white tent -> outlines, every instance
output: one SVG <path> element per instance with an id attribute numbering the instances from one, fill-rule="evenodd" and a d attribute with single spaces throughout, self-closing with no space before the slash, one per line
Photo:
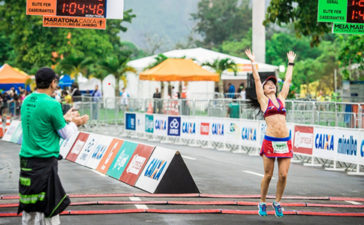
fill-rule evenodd
<path id="1" fill-rule="evenodd" d="M 247 59 L 236 57 L 202 48 L 195 48 L 191 49 L 174 50 L 163 53 L 166 56 L 172 58 L 179 58 L 184 57 L 190 59 L 192 59 L 199 64 L 208 62 L 212 63 L 214 60 L 219 59 L 229 58 L 233 60 L 236 64 L 250 64 L 250 61 Z M 155 88 L 160 87 L 160 82 L 146 81 L 139 81 L 137 75 L 129 73 L 128 76 L 128 82 L 127 89 L 129 93 L 133 96 L 148 98 L 152 97 Z M 188 93 L 212 93 L 214 90 L 214 86 L 213 82 L 190 82 L 188 86 Z M 156 55 L 134 60 L 129 62 L 128 65 L 136 69 L 138 74 L 144 70 L 147 67 L 156 61 L 155 59 Z M 247 80 L 247 72 L 238 72 L 236 77 L 233 72 L 232 72 L 225 71 L 222 76 L 222 80 Z M 258 72 L 274 72 L 278 70 L 277 66 L 261 63 L 258 62 Z M 176 88 L 178 82 L 171 82 Z M 211 68 L 206 67 L 204 68 L 213 71 Z"/>

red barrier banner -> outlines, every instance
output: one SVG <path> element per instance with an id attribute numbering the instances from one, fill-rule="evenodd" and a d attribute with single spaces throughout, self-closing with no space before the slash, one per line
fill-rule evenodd
<path id="1" fill-rule="evenodd" d="M 134 186 L 139 176 L 143 170 L 145 166 L 155 147 L 142 144 L 139 144 L 136 148 L 133 155 L 132 155 L 131 159 L 127 165 L 120 179 L 122 181 L 130 185 Z"/>
<path id="2" fill-rule="evenodd" d="M 303 154 L 312 155 L 313 151 L 314 135 L 314 128 L 309 126 L 300 126 L 296 125 L 294 129 L 294 133 L 293 150 L 295 153 L 299 153 Z"/>
<path id="3" fill-rule="evenodd" d="M 75 162 L 75 161 L 82 150 L 90 134 L 86 133 L 80 132 L 75 142 L 66 158 L 66 159 L 70 161 Z"/>

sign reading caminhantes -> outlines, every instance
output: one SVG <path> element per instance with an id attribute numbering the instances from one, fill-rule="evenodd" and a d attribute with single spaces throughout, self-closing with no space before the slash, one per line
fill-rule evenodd
<path id="1" fill-rule="evenodd" d="M 77 17 L 66 17 L 48 16 L 44 16 L 43 19 L 43 26 L 46 27 L 53 27 L 74 28 L 80 28 L 99 29 L 106 29 L 106 19 L 104 18 L 97 18 Z"/>

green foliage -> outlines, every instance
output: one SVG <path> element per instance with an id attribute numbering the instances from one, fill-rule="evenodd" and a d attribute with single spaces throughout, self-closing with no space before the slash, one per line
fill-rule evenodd
<path id="1" fill-rule="evenodd" d="M 50 67 L 60 61 L 60 57 L 56 59 L 52 57 L 52 52 L 57 52 L 59 56 L 70 57 L 89 57 L 95 61 L 100 58 L 104 58 L 109 55 L 117 54 L 121 46 L 119 35 L 120 31 L 125 31 L 126 29 L 122 24 L 120 20 L 108 20 L 106 30 L 76 29 L 52 28 L 42 27 L 42 16 L 27 16 L 25 12 L 26 6 L 26 0 L 0 0 L 0 37 L 5 37 L 10 46 L 7 52 L 2 54 L 6 55 L 7 60 L 11 60 L 12 64 L 28 73 L 34 74 L 40 67 L 46 66 Z M 125 19 L 122 22 L 130 22 L 135 17 L 130 10 L 124 12 Z M 71 33 L 71 37 L 69 39 L 69 33 Z"/>
<path id="2" fill-rule="evenodd" d="M 296 35 L 300 37 L 303 36 L 311 38 L 311 46 L 315 46 L 319 44 L 325 34 L 331 31 L 331 24 L 327 23 L 317 22 L 318 4 L 318 0 L 272 0 L 267 10 L 266 17 L 264 24 L 267 25 L 271 23 L 275 23 L 281 26 L 285 24 L 293 23 Z"/>
<path id="3" fill-rule="evenodd" d="M 222 52 L 226 53 L 227 54 L 239 57 L 245 56 L 245 55 L 244 51 L 252 46 L 252 29 L 249 29 L 249 32 L 245 35 L 244 39 L 243 37 L 240 41 L 224 41 L 221 46 Z"/>
<path id="4" fill-rule="evenodd" d="M 304 60 L 310 58 L 317 58 L 323 52 L 318 48 L 310 48 L 310 42 L 309 38 L 304 37 L 300 38 L 296 38 L 294 35 L 287 33 L 277 33 L 272 35 L 271 39 L 267 41 L 266 50 L 266 61 L 267 63 L 279 66 L 280 65 L 287 65 L 287 52 L 293 50 L 297 55 L 298 60 Z"/>
<path id="5" fill-rule="evenodd" d="M 364 66 L 364 38 L 360 35 L 338 35 L 337 40 L 340 47 L 338 58 L 340 67 L 342 67 L 343 71 L 344 79 L 349 80 L 359 79 L 360 80 L 364 80 L 364 72 L 363 74 Z M 355 72 L 359 73 L 359 78 L 354 76 Z M 353 69 L 355 71 L 349 71 Z M 353 65 L 354 69 L 351 68 Z"/>
<path id="6" fill-rule="evenodd" d="M 252 13 L 247 1 L 229 0 L 201 0 L 198 4 L 198 12 L 191 15 L 193 20 L 197 22 L 195 29 L 203 38 L 203 46 L 211 48 L 219 45 L 226 40 L 239 40 L 244 37 L 249 28 L 251 27 Z"/>

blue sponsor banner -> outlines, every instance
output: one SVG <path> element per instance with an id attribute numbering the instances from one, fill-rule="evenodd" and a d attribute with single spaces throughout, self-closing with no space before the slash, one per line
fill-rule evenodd
<path id="1" fill-rule="evenodd" d="M 361 143 L 360 151 L 360 155 L 363 159 L 364 157 L 364 138 Z"/>
<path id="2" fill-rule="evenodd" d="M 247 127 L 243 127 L 242 130 L 242 140 L 251 141 L 256 141 L 257 139 L 257 129 L 255 128 Z"/>
<path id="3" fill-rule="evenodd" d="M 224 134 L 224 123 L 212 123 L 212 126 L 211 131 L 212 135 L 223 136 Z"/>
<path id="4" fill-rule="evenodd" d="M 342 135 L 338 140 L 338 151 L 337 149 L 338 154 L 340 154 L 350 156 L 356 156 L 357 154 L 357 146 L 358 142 L 356 138 L 353 135 L 347 136 Z"/>
<path id="5" fill-rule="evenodd" d="M 330 151 L 334 151 L 334 137 L 336 137 L 332 134 L 322 133 L 317 133 L 315 136 L 315 148 L 318 149 Z"/>
<path id="6" fill-rule="evenodd" d="M 180 136 L 181 130 L 181 118 L 179 117 L 170 117 L 172 116 L 168 117 L 168 135 L 171 136 Z"/>
<path id="7" fill-rule="evenodd" d="M 125 116 L 125 129 L 128 130 L 134 130 L 135 132 L 136 128 L 136 114 L 134 113 L 126 113 Z"/>
<path id="8" fill-rule="evenodd" d="M 145 132 L 148 133 L 153 133 L 154 129 L 154 119 L 153 115 L 146 114 L 145 117 Z"/>
<path id="9" fill-rule="evenodd" d="M 165 160 L 156 158 L 153 158 L 148 164 L 144 173 L 144 177 L 148 177 L 154 180 L 159 181 L 161 175 L 166 168 L 167 163 L 169 163 Z"/>
<path id="10" fill-rule="evenodd" d="M 182 133 L 184 134 L 195 135 L 196 133 L 196 122 L 188 121 L 186 121 L 182 123 Z"/>

